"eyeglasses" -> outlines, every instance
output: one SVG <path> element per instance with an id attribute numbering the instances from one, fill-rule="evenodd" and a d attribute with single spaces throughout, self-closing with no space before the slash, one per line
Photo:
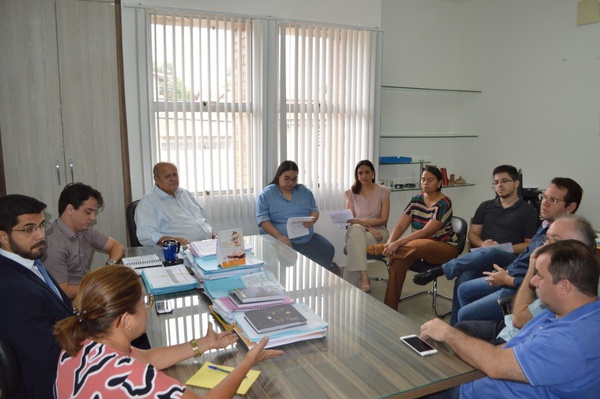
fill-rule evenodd
<path id="1" fill-rule="evenodd" d="M 296 182 L 298 181 L 298 177 L 291 178 L 288 176 L 284 176 L 285 183 L 286 182 Z"/>
<path id="2" fill-rule="evenodd" d="M 559 199 L 554 197 L 549 197 L 546 195 L 542 193 L 540 193 L 538 197 L 540 201 L 544 201 L 545 200 L 550 202 L 555 205 L 559 203 L 560 202 L 567 202 L 563 199 Z"/>
<path id="3" fill-rule="evenodd" d="M 514 182 L 514 180 L 510 179 L 500 179 L 502 180 L 493 181 L 492 184 L 494 186 L 496 186 L 500 184 L 506 184 L 510 182 Z"/>
<path id="4" fill-rule="evenodd" d="M 9 230 L 7 231 L 14 232 L 22 232 L 26 234 L 24 235 L 30 235 L 41 230 L 45 232 L 46 228 L 51 224 L 48 222 L 44 221 L 38 226 L 33 226 L 27 227 L 23 229 L 15 229 Z"/>
<path id="5" fill-rule="evenodd" d="M 145 296 L 144 294 L 143 300 L 144 306 L 149 309 L 153 306 L 154 302 L 154 296 L 151 294 L 146 294 Z"/>
<path id="6" fill-rule="evenodd" d="M 549 243 L 547 244 L 552 244 L 560 241 L 560 238 L 556 235 L 549 235 L 545 234 L 541 237 L 543 245 L 544 244 Z"/>

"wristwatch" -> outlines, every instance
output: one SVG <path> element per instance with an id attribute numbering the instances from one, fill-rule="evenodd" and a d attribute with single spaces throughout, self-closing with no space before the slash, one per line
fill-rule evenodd
<path id="1" fill-rule="evenodd" d="M 109 259 L 106 263 L 106 265 L 113 265 L 117 264 L 117 261 L 115 260 L 111 260 Z"/>

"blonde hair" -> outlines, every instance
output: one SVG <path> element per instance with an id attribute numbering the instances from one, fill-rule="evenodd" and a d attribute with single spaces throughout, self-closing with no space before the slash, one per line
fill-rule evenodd
<path id="1" fill-rule="evenodd" d="M 54 334 L 58 340 L 61 347 L 71 356 L 75 356 L 81 348 L 83 341 L 88 338 L 94 339 L 105 336 L 114 321 L 125 313 L 135 314 L 138 303 L 142 295 L 142 288 L 137 274 L 128 267 L 120 265 L 105 266 L 91 272 L 84 277 L 80 285 L 79 292 L 73 302 L 73 315 L 56 323 L 54 329 Z"/>

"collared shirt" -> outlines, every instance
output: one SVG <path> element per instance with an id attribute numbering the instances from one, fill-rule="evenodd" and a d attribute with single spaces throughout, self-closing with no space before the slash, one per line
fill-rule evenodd
<path id="1" fill-rule="evenodd" d="M 257 222 L 259 226 L 265 221 L 270 221 L 279 232 L 287 237 L 287 222 L 290 217 L 304 217 L 308 216 L 313 212 L 318 212 L 318 208 L 312 192 L 305 185 L 296 185 L 292 191 L 292 199 L 290 200 L 284 197 L 277 185 L 271 184 L 263 189 L 257 201 Z M 314 227 L 310 226 L 308 235 L 291 239 L 292 244 L 303 244 L 309 242 L 314 233 Z M 261 227 L 260 232 L 264 235 L 264 231 Z"/>
<path id="2" fill-rule="evenodd" d="M 538 215 L 536 210 L 530 205 L 520 198 L 513 204 L 507 208 L 503 208 L 499 196 L 494 199 L 482 202 L 477 209 L 472 220 L 472 224 L 478 225 L 482 225 L 481 240 L 492 239 L 500 243 L 506 243 L 519 244 L 534 236 L 538 227 Z"/>
<path id="3" fill-rule="evenodd" d="M 47 254 L 43 261 L 44 266 L 59 284 L 67 283 L 71 285 L 77 285 L 90 270 L 92 258 L 95 250 L 103 250 L 108 242 L 109 237 L 92 228 L 75 234 L 59 217 L 53 222 L 46 235 L 47 248 L 46 252 Z"/>
<path id="4" fill-rule="evenodd" d="M 24 258 L 19 255 L 5 250 L 0 247 L 0 255 L 4 256 L 12 260 L 28 269 L 38 276 L 41 280 L 45 282 L 44 278 L 37 267 L 34 267 L 34 260 Z"/>
<path id="5" fill-rule="evenodd" d="M 182 237 L 191 242 L 207 239 L 211 239 L 213 230 L 206 217 L 204 210 L 199 204 L 192 193 L 182 188 L 177 189 L 174 197 L 166 193 L 154 185 L 151 191 L 142 197 L 136 209 L 135 218 L 138 239 L 143 246 L 155 245 L 162 236 Z"/>

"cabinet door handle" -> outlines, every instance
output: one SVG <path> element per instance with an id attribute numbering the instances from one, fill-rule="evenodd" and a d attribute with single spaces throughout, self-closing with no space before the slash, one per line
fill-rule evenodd
<path id="1" fill-rule="evenodd" d="M 55 168 L 56 167 L 58 182 L 59 187 L 61 185 L 60 174 L 60 165 L 58 159 L 56 162 Z"/>
<path id="2" fill-rule="evenodd" d="M 74 164 L 72 159 L 70 159 L 69 162 L 70 169 L 71 175 L 72 183 L 74 183 Z"/>

